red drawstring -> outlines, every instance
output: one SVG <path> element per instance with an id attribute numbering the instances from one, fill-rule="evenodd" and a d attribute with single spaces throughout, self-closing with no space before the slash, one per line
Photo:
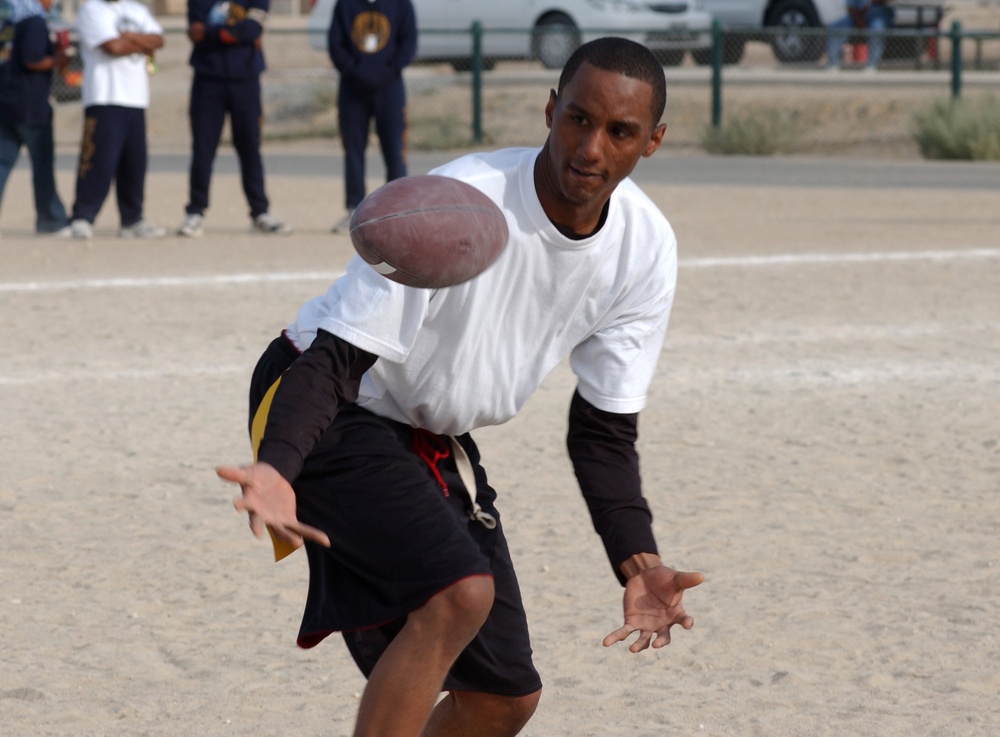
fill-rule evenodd
<path id="1" fill-rule="evenodd" d="M 449 497 L 449 490 L 436 465 L 438 461 L 448 458 L 451 452 L 447 444 L 436 435 L 426 430 L 417 428 L 412 433 L 412 446 L 415 453 L 426 463 L 442 490 L 445 497 Z"/>

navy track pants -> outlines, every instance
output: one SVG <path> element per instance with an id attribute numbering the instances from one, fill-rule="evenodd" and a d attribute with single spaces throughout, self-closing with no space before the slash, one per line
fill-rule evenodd
<path id="1" fill-rule="evenodd" d="M 186 207 L 187 214 L 203 214 L 209 205 L 209 189 L 213 166 L 226 115 L 229 115 L 233 145 L 239 158 L 243 190 L 253 218 L 269 211 L 269 203 L 265 192 L 263 163 L 260 150 L 262 119 L 261 92 L 259 76 L 236 80 L 217 79 L 196 74 L 192 84 L 189 112 L 192 137 L 192 156 L 189 173 L 189 201 Z"/>
<path id="2" fill-rule="evenodd" d="M 85 108 L 83 136 L 77 174 L 75 196 L 71 217 L 93 223 L 97 216 L 110 190 L 111 181 L 115 181 L 117 202 L 122 227 L 135 225 L 143 217 L 144 186 L 147 163 L 145 109 L 110 105 L 95 105 Z"/>
<path id="3" fill-rule="evenodd" d="M 371 120 L 374 119 L 387 174 L 387 182 L 406 175 L 406 118 L 405 113 L 406 99 L 404 82 L 400 77 L 387 87 L 373 92 L 359 88 L 348 80 L 342 78 L 338 95 L 339 125 L 344 148 L 345 204 L 348 209 L 354 209 L 365 196 L 365 152 Z"/>

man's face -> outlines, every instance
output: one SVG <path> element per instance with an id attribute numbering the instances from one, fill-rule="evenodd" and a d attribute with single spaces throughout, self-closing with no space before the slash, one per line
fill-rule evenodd
<path id="1" fill-rule="evenodd" d="M 631 173 L 640 158 L 652 155 L 660 145 L 665 129 L 664 125 L 654 125 L 651 112 L 652 88 L 648 83 L 597 68 L 584 63 L 558 96 L 552 91 L 545 112 L 547 125 L 551 132 L 547 143 L 551 166 L 549 185 L 556 190 L 547 194 L 563 201 L 562 205 L 586 209 L 590 206 L 602 207 L 616 186 Z"/>

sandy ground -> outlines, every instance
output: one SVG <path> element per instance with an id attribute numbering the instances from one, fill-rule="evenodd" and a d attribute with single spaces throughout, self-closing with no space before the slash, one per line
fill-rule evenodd
<path id="1" fill-rule="evenodd" d="M 555 372 L 515 422 L 479 433 L 521 577 L 546 692 L 527 737 L 651 737 L 665 734 L 759 736 L 992 737 L 1000 731 L 1000 517 L 996 494 L 1000 472 L 1000 224 L 995 189 L 816 187 L 650 184 L 646 189 L 673 222 L 681 243 L 680 286 L 671 328 L 641 427 L 644 478 L 664 556 L 675 567 L 702 570 L 708 580 L 687 599 L 697 625 L 656 654 L 601 649 L 600 639 L 620 622 L 620 593 L 589 524 L 562 446 L 573 379 L 564 366 Z M 207 236 L 200 241 L 122 242 L 112 202 L 104 206 L 92 244 L 34 238 L 28 172 L 14 172 L 4 196 L 0 244 L 0 729 L 4 734 L 112 736 L 349 735 L 363 682 L 336 638 L 308 652 L 293 645 L 307 582 L 304 555 L 275 565 L 230 506 L 231 490 L 213 476 L 216 463 L 248 460 L 244 398 L 250 370 L 263 347 L 346 262 L 350 243 L 328 232 L 343 198 L 338 171 L 326 177 L 270 176 L 275 211 L 297 226 L 296 236 L 279 240 L 249 234 L 236 175 L 216 175 Z M 186 187 L 184 174 L 168 171 L 149 175 L 147 216 L 176 226 Z M 72 192 L 72 171 L 59 171 L 60 192 Z"/>

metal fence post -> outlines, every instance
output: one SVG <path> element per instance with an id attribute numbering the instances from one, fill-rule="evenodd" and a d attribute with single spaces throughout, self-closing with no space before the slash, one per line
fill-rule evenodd
<path id="1" fill-rule="evenodd" d="M 712 64 L 712 127 L 717 129 L 721 126 L 722 105 L 721 101 L 722 87 L 723 43 L 723 38 L 721 25 L 718 19 L 714 19 L 712 26 L 712 50 L 711 54 Z"/>
<path id="2" fill-rule="evenodd" d="M 477 144 L 482 143 L 482 72 L 483 68 L 482 47 L 482 24 L 476 20 L 472 25 L 472 100 L 473 104 L 472 117 L 472 133 L 473 141 Z"/>
<path id="3" fill-rule="evenodd" d="M 951 84 L 952 100 L 960 99 L 962 82 L 961 79 L 962 65 L 961 42 L 962 37 L 960 21 L 956 20 L 952 23 L 951 32 Z"/>

